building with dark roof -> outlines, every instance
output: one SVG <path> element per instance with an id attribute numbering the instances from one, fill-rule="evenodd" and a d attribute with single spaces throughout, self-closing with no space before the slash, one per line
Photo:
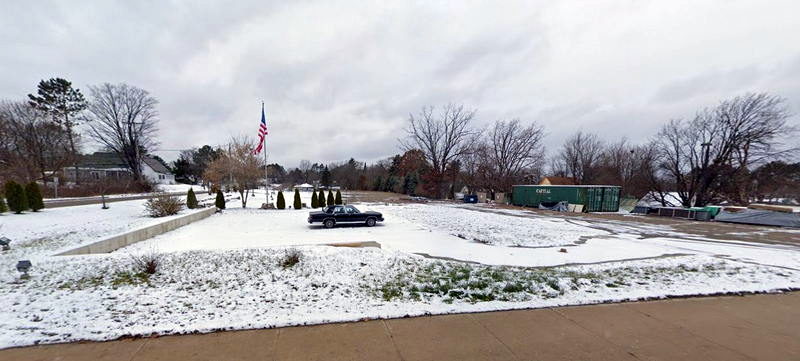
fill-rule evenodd
<path id="1" fill-rule="evenodd" d="M 132 173 L 118 153 L 110 152 L 97 152 L 87 155 L 83 155 L 77 164 L 78 174 L 81 180 L 94 180 L 104 178 L 123 179 L 131 177 Z M 146 156 L 142 165 L 142 175 L 151 182 L 157 184 L 176 184 L 174 176 L 168 168 L 160 160 Z M 65 179 L 69 182 L 75 182 L 75 166 L 64 167 L 63 172 Z"/>

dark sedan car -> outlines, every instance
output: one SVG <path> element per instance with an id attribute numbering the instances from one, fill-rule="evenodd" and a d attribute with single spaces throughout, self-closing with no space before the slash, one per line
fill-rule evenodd
<path id="1" fill-rule="evenodd" d="M 362 212 L 350 205 L 336 205 L 325 207 L 322 211 L 309 212 L 308 223 L 322 223 L 325 228 L 331 228 L 340 223 L 346 224 L 363 223 L 370 227 L 374 226 L 376 222 L 380 222 L 384 220 L 381 213 L 372 211 Z"/>

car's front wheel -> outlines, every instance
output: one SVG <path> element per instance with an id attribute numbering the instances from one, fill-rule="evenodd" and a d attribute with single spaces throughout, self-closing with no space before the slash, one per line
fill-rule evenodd
<path id="1" fill-rule="evenodd" d="M 371 227 L 375 226 L 376 222 L 375 218 L 368 218 L 366 221 L 366 225 L 369 227 Z"/>
<path id="2" fill-rule="evenodd" d="M 335 224 L 335 221 L 332 219 L 328 219 L 324 221 L 323 224 L 325 228 L 333 228 Z"/>

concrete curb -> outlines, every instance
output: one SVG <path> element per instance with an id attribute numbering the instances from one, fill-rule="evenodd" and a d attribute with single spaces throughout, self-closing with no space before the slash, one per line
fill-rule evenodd
<path id="1" fill-rule="evenodd" d="M 87 254 L 108 253 L 118 249 L 156 236 L 173 230 L 208 217 L 217 212 L 216 206 L 198 212 L 192 213 L 157 224 L 137 229 L 86 245 L 56 254 L 56 256 L 83 255 Z"/>

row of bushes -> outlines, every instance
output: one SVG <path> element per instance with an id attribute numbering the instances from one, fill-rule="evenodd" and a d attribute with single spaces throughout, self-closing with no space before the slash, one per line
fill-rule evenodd
<path id="1" fill-rule="evenodd" d="M 319 197 L 316 191 L 312 191 L 311 206 L 313 208 L 325 207 L 327 205 L 339 205 L 343 204 L 341 193 L 338 189 L 334 198 L 333 192 L 329 191 L 326 199 L 324 194 L 324 190 L 319 190 Z"/>
<path id="2" fill-rule="evenodd" d="M 42 194 L 38 184 L 35 182 L 31 182 L 24 186 L 12 181 L 8 181 L 4 186 L 4 197 L 0 195 L 0 214 L 9 211 L 19 214 L 25 211 L 30 210 L 36 212 L 44 208 L 44 204 Z"/>

